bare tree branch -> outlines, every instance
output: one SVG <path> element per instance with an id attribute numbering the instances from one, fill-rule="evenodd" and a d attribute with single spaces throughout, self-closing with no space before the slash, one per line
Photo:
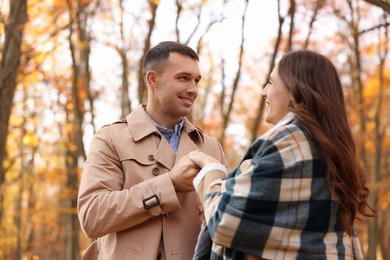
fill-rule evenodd
<path id="1" fill-rule="evenodd" d="M 378 0 L 363 0 L 366 2 L 376 6 L 382 8 L 385 12 L 390 13 L 390 3 L 388 1 Z"/>
<path id="2" fill-rule="evenodd" d="M 368 29 L 363 30 L 359 32 L 359 35 L 361 35 L 365 33 L 379 29 L 384 27 L 385 28 L 387 29 L 388 26 L 389 28 L 390 22 L 386 22 L 382 24 L 380 24 L 378 25 Z"/>

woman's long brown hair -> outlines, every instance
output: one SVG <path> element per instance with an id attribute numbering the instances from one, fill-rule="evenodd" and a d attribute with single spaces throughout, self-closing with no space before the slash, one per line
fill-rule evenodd
<path id="1" fill-rule="evenodd" d="M 356 153 L 355 145 L 347 118 L 341 81 L 335 67 L 324 55 L 308 50 L 301 50 L 288 53 L 283 56 L 278 65 L 278 72 L 285 85 L 292 94 L 294 100 L 290 110 L 295 113 L 298 120 L 317 144 L 326 164 L 327 170 L 326 179 L 332 194 L 339 205 L 339 217 L 344 230 L 351 236 L 354 222 L 358 215 L 372 216 L 373 210 L 368 204 L 369 189 L 366 185 L 366 175 Z"/>

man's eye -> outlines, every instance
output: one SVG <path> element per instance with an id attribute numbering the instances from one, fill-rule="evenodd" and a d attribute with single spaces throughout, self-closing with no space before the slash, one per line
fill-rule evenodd
<path id="1" fill-rule="evenodd" d="M 181 76 L 180 75 L 179 80 L 183 81 L 187 81 L 188 79 L 188 77 L 186 76 Z"/>

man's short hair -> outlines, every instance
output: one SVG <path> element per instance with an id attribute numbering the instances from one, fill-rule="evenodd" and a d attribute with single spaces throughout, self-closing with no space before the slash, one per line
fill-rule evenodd
<path id="1" fill-rule="evenodd" d="M 172 52 L 181 54 L 189 57 L 198 62 L 199 58 L 196 52 L 191 48 L 185 45 L 172 41 L 163 41 L 158 44 L 150 49 L 149 50 L 144 57 L 142 69 L 144 75 L 146 75 L 146 71 L 153 70 L 159 73 L 163 72 L 167 63 L 169 56 Z"/>

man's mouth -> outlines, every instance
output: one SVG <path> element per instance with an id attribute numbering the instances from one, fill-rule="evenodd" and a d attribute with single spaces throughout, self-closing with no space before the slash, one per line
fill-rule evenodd
<path id="1" fill-rule="evenodd" d="M 179 97 L 183 102 L 184 103 L 187 105 L 192 105 L 194 101 L 194 99 L 192 98 Z"/>

